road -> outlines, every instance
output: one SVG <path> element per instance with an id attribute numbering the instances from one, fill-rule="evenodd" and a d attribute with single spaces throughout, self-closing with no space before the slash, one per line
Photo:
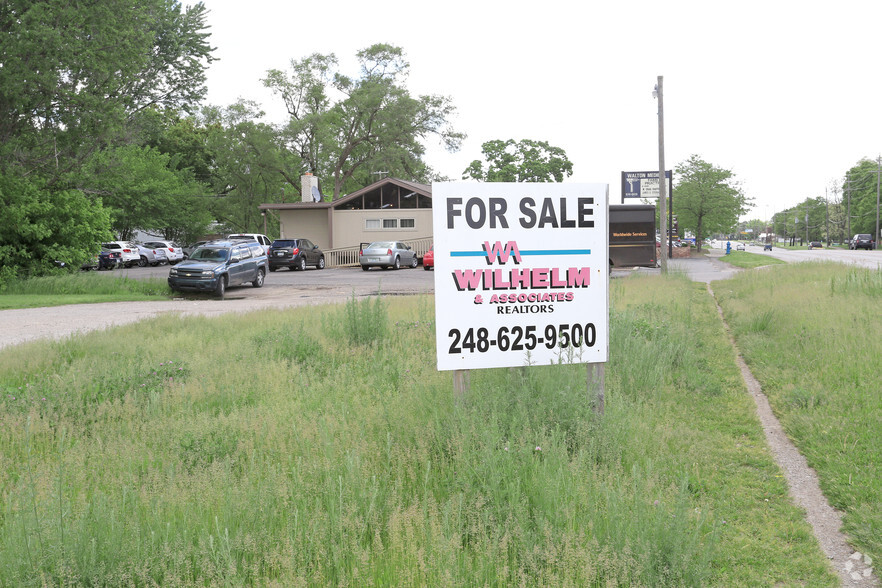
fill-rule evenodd
<path id="1" fill-rule="evenodd" d="M 835 248 L 827 249 L 809 249 L 792 250 L 774 247 L 771 252 L 764 251 L 762 246 L 747 245 L 746 250 L 748 252 L 775 257 L 789 263 L 795 263 L 803 261 L 831 261 L 856 265 L 872 269 L 879 269 L 882 265 L 882 250 L 859 250 L 853 251 Z M 733 241 L 733 250 L 736 245 Z"/>

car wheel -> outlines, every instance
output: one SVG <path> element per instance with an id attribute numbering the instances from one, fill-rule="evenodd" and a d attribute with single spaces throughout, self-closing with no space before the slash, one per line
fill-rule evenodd
<path id="1" fill-rule="evenodd" d="M 253 287 L 258 288 L 263 287 L 265 274 L 264 270 L 260 269 L 257 273 L 256 279 L 252 283 Z"/>
<path id="2" fill-rule="evenodd" d="M 363 265 L 361 267 L 363 271 L 368 271 L 370 267 Z"/>
<path id="3" fill-rule="evenodd" d="M 425 263 L 423 267 L 425 271 L 429 271 L 431 268 L 431 266 L 426 266 Z"/>
<path id="4" fill-rule="evenodd" d="M 321 270 L 325 268 L 325 260 L 323 256 L 321 256 L 316 266 L 317 269 Z"/>
<path id="5" fill-rule="evenodd" d="M 219 297 L 223 298 L 225 294 L 227 287 L 227 276 L 221 276 L 218 281 L 215 292 Z"/>
<path id="6" fill-rule="evenodd" d="M 145 267 L 148 265 L 148 261 L 146 257 L 147 256 L 141 256 L 138 263 L 139 267 Z"/>
<path id="7" fill-rule="evenodd" d="M 393 268 L 396 270 L 400 269 L 400 258 L 396 257 L 394 263 Z"/>
<path id="8" fill-rule="evenodd" d="M 412 260 L 410 266 L 411 269 L 415 269 L 418 265 L 418 259 L 416 255 L 414 255 Z"/>
<path id="9" fill-rule="evenodd" d="M 305 257 L 301 257 L 297 266 L 298 271 L 305 271 L 306 267 L 306 262 Z"/>

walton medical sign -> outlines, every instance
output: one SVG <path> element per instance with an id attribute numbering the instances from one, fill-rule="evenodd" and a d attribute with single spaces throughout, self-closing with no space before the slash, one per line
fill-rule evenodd
<path id="1" fill-rule="evenodd" d="M 437 361 L 439 371 L 546 364 L 559 362 L 586 363 L 607 362 L 608 347 L 608 185 L 599 184 L 503 183 L 450 182 L 432 184 L 433 206 Z"/>
<path id="2" fill-rule="evenodd" d="M 627 198 L 635 198 L 658 199 L 660 190 L 658 178 L 659 174 L 658 170 L 654 171 L 632 172 L 621 172 L 622 180 L 622 203 Z M 664 173 L 667 180 L 667 190 L 666 195 L 670 198 L 672 185 L 672 172 L 668 170 Z"/>

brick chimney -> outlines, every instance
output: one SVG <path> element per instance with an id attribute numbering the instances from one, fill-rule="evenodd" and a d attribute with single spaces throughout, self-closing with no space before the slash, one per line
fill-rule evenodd
<path id="1" fill-rule="evenodd" d="M 301 178 L 301 193 L 303 202 L 316 202 L 316 195 L 319 199 L 318 178 L 307 172 Z"/>

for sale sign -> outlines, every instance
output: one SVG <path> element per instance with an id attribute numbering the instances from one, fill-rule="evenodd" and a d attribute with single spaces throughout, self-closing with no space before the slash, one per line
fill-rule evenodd
<path id="1" fill-rule="evenodd" d="M 546 364 L 562 362 L 581 363 L 607 362 L 608 350 L 608 185 L 602 184 L 504 183 L 449 182 L 432 184 L 433 203 L 437 360 L 439 371 Z"/>

